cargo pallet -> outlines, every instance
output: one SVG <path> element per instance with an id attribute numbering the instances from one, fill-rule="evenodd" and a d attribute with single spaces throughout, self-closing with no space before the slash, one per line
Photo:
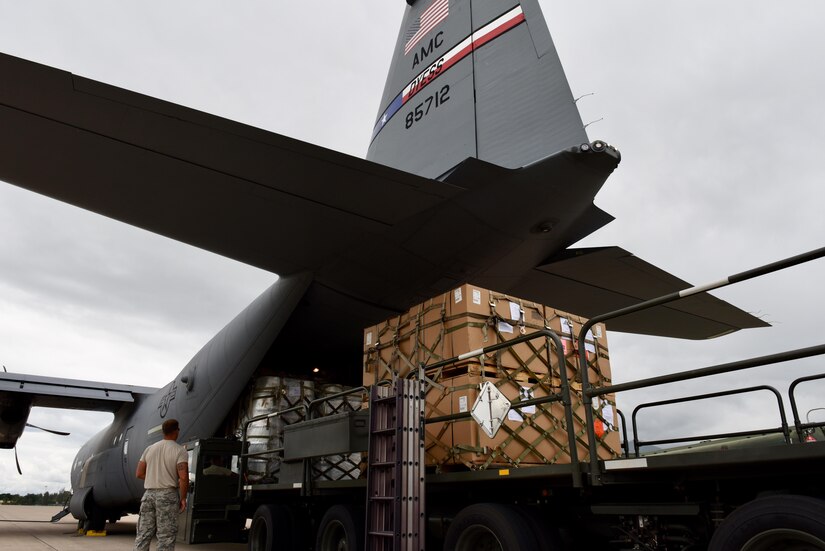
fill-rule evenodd
<path id="1" fill-rule="evenodd" d="M 768 385 L 757 385 L 641 404 L 631 413 L 632 450 L 624 414 L 619 412 L 624 439 L 621 457 L 603 461 L 594 452 L 580 458 L 576 440 L 585 439 L 588 451 L 599 448 L 592 407 L 586 407 L 586 435 L 576 434 L 573 428 L 570 383 L 563 375 L 559 393 L 511 403 L 512 410 L 558 402 L 563 405 L 570 463 L 524 467 L 492 465 L 485 469 L 448 471 L 424 467 L 423 448 L 426 423 L 476 422 L 469 412 L 425 418 L 427 373 L 474 356 L 486 355 L 539 337 L 560 355 L 563 345 L 555 332 L 545 329 L 420 368 L 407 377 L 352 389 L 302 405 L 306 421 L 285 428 L 283 448 L 243 454 L 245 437 L 232 444 L 241 464 L 240 475 L 228 493 L 199 506 L 197 481 L 187 532 L 190 542 L 247 537 L 250 550 L 288 549 L 398 551 L 502 549 L 519 551 L 574 549 L 712 550 L 825 549 L 825 442 L 813 436 L 825 423 L 802 422 L 797 405 L 796 390 L 802 384 L 825 378 L 825 373 L 796 379 L 787 391 L 792 415 L 789 423 L 781 393 Z M 681 402 L 688 402 L 764 391 L 776 396 L 778 425 L 747 431 L 683 436 L 666 440 L 640 440 L 637 416 L 640 411 Z M 602 396 L 824 355 L 825 345 L 821 345 L 627 383 L 592 386 L 586 369 L 581 369 L 583 403 Z M 582 367 L 587 365 L 585 335 L 594 324 L 766 274 L 825 256 L 824 248 L 590 319 L 580 330 L 577 347 Z M 367 476 L 345 480 L 315 480 L 311 464 L 320 457 L 368 451 L 363 464 Z M 277 484 L 251 484 L 244 480 L 244 466 L 250 457 L 276 453 L 282 458 L 280 478 Z M 347 405 L 363 393 L 371 393 L 369 409 L 319 414 L 334 399 Z M 643 454 L 640 447 L 711 440 L 691 448 Z M 287 414 L 292 408 L 248 420 L 246 424 Z M 204 458 L 209 452 L 211 440 L 196 445 Z M 246 519 L 253 519 L 248 530 L 241 529 Z"/>

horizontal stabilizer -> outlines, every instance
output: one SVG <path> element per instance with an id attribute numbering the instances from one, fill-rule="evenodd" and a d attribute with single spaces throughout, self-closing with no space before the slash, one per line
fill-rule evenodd
<path id="1" fill-rule="evenodd" d="M 7 182 L 281 275 L 312 271 L 371 234 L 380 233 L 397 221 L 430 207 L 457 192 L 450 186 L 266 131 L 77 76 L 64 71 L 0 54 L 0 179 Z"/>
<path id="2" fill-rule="evenodd" d="M 336 292 L 372 306 L 397 311 L 483 274 L 503 275 L 508 284 L 551 254 L 601 226 L 608 218 L 593 211 L 592 198 L 618 163 L 617 152 L 563 151 L 519 169 L 507 169 L 476 159 L 467 159 L 444 181 L 428 179 L 150 97 L 79 77 L 64 71 L 0 54 L 0 179 L 4 181 L 283 276 L 301 272 L 313 273 L 315 280 Z M 550 234 L 530 229 L 545 222 L 554 226 Z"/>
<path id="3" fill-rule="evenodd" d="M 589 316 L 689 286 L 619 249 L 576 251 L 544 261 L 612 219 L 593 205 L 591 200 L 620 161 L 619 152 L 599 141 L 585 148 L 576 144 L 514 169 L 480 159 L 464 159 L 441 180 L 433 180 L 80 77 L 64 71 L 0 54 L 0 179 L 13 184 L 284 276 L 300 272 L 311 273 L 318 286 L 346 303 L 353 320 L 347 334 L 420 301 L 467 281 Z M 763 322 L 705 294 L 676 305 L 627 318 L 610 326 L 620 330 L 702 339 Z M 331 315 L 327 304 L 317 304 L 325 313 Z"/>
<path id="4" fill-rule="evenodd" d="M 618 247 L 570 249 L 544 263 L 525 276 L 524 280 L 510 291 L 515 295 L 542 302 L 563 310 L 589 317 L 609 312 L 690 287 L 688 283 L 654 266 Z M 767 327 L 767 323 L 705 292 L 679 301 L 615 319 L 607 324 L 609 329 L 622 332 L 693 339 L 713 338 L 744 328 Z"/>

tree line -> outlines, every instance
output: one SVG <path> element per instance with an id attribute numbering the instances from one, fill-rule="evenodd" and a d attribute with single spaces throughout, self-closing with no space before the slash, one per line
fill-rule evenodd
<path id="1" fill-rule="evenodd" d="M 59 492 L 54 493 L 46 492 L 38 494 L 31 493 L 23 495 L 4 493 L 0 493 L 0 504 L 25 505 L 64 505 L 71 495 L 70 491 L 64 489 Z"/>

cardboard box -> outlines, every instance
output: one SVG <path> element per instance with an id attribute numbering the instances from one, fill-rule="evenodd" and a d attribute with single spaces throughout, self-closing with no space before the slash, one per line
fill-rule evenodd
<path id="1" fill-rule="evenodd" d="M 489 438 L 473 419 L 426 425 L 425 447 L 427 464 L 440 466 L 461 465 L 473 469 L 504 465 L 511 466 L 539 465 L 570 462 L 570 447 L 562 404 L 558 401 L 516 410 L 512 408 L 504 423 L 493 438 Z M 513 403 L 522 398 L 540 398 L 556 393 L 543 384 L 510 377 L 495 377 L 494 373 L 485 372 L 480 364 L 469 365 L 467 373 L 440 380 L 441 388 L 434 387 L 427 393 L 427 418 L 469 411 L 476 402 L 481 384 L 489 380 Z M 589 457 L 586 444 L 584 403 L 573 399 L 573 421 L 579 459 Z M 615 430 L 601 431 L 598 454 L 601 459 L 615 458 L 620 450 L 619 434 Z M 605 402 L 596 415 L 597 422 L 605 423 L 603 417 L 615 420 L 615 404 Z"/>
<path id="2" fill-rule="evenodd" d="M 367 386 L 394 376 L 405 377 L 423 365 L 428 377 L 436 383 L 427 394 L 427 418 L 466 411 L 474 405 L 480 384 L 489 379 L 513 402 L 521 395 L 541 397 L 560 392 L 562 374 L 566 374 L 572 391 L 575 430 L 581 459 L 587 458 L 584 405 L 581 401 L 581 374 L 575 336 L 587 320 L 549 307 L 468 284 L 416 306 L 404 313 L 365 330 L 363 382 Z M 561 403 L 541 405 L 521 419 L 515 411 L 493 439 L 487 438 L 473 420 L 428 425 L 426 444 L 428 465 L 462 464 L 471 468 L 483 468 L 490 465 L 524 465 L 569 462 L 569 446 Z M 437 362 L 511 339 L 549 327 L 561 337 L 563 346 L 563 368 L 553 344 L 541 337 L 486 356 L 473 358 L 436 370 L 425 368 Z M 601 438 L 598 454 L 602 459 L 616 457 L 621 450 L 616 430 L 615 399 L 609 396 L 593 403 L 596 429 Z M 586 339 L 589 380 L 595 386 L 602 386 L 611 382 L 606 332 L 603 324 L 597 324 Z"/>
<path id="3" fill-rule="evenodd" d="M 568 376 L 581 383 L 575 339 L 571 339 L 571 330 L 577 334 L 586 319 L 535 303 L 466 284 L 450 292 L 413 307 L 407 312 L 366 329 L 364 333 L 364 383 L 368 385 L 395 375 L 405 377 L 420 365 L 428 365 L 546 328 L 553 329 L 562 339 Z M 548 362 L 545 339 L 539 338 L 499 352 L 485 359 L 485 363 L 496 368 L 520 370 L 536 379 L 552 371 L 558 379 L 559 367 L 554 345 Z M 611 381 L 606 332 L 603 324 L 596 324 L 586 344 L 591 381 L 601 385 Z"/>

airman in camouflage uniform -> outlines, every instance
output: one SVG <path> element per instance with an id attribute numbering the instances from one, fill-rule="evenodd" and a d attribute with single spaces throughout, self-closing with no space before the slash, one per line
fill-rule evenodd
<path id="1" fill-rule="evenodd" d="M 145 480 L 145 492 L 141 502 L 140 513 L 134 551 L 148 551 L 151 538 L 156 535 L 158 540 L 158 551 L 174 551 L 178 527 L 178 513 L 185 511 L 188 488 L 188 456 L 185 448 L 175 443 L 180 432 L 177 420 L 171 419 L 164 422 L 162 426 L 164 439 L 148 447 L 139 460 L 136 476 Z"/>

